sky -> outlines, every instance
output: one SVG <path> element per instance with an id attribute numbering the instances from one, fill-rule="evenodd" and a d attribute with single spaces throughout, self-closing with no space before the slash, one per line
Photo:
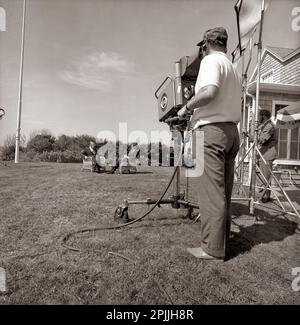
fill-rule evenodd
<path id="1" fill-rule="evenodd" d="M 85 134 L 96 136 L 100 131 L 110 130 L 118 134 L 119 122 L 126 122 L 128 133 L 137 130 L 144 130 L 149 137 L 152 130 L 169 130 L 166 124 L 158 122 L 158 105 L 154 93 L 166 76 L 174 74 L 174 62 L 183 56 L 193 54 L 197 49 L 196 45 L 202 38 L 205 30 L 218 26 L 226 27 L 229 35 L 228 51 L 229 55 L 237 44 L 237 31 L 234 7 L 236 0 L 27 0 L 27 7 L 21 132 L 28 139 L 31 132 L 42 129 L 49 129 L 55 136 Z M 0 146 L 6 137 L 15 133 L 17 124 L 18 90 L 20 59 L 22 13 L 22 0 L 0 0 L 0 8 L 4 8 L 6 15 L 6 31 L 0 31 L 0 106 L 5 109 L 6 115 L 0 122 Z M 263 46 L 270 46 L 296 48 L 300 46 L 299 31 L 292 30 L 293 8 L 300 7 L 300 0 L 273 0 L 266 13 L 263 34 Z"/>

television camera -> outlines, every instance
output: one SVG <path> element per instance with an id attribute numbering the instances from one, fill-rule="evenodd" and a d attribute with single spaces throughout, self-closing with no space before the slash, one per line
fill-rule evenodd
<path id="1" fill-rule="evenodd" d="M 192 55 L 182 57 L 177 61 L 175 63 L 175 77 L 167 76 L 155 92 L 155 96 L 158 102 L 159 121 L 171 124 L 176 124 L 179 120 L 177 117 L 177 113 L 188 101 L 194 94 L 195 85 L 197 78 L 201 61 L 203 57 L 203 51 L 201 46 L 198 51 Z"/>

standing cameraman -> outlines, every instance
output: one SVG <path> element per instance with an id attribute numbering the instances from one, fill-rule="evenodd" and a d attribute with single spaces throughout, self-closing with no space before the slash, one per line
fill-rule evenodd
<path id="1" fill-rule="evenodd" d="M 237 72 L 230 60 L 226 57 L 228 36 L 225 29 L 221 27 L 216 27 L 205 32 L 203 40 L 197 45 L 202 47 L 204 53 L 195 87 L 195 95 L 178 113 L 178 117 L 183 118 L 189 114 L 193 114 L 192 119 L 195 130 L 200 130 L 204 132 L 204 171 L 197 181 L 198 200 L 200 208 L 201 220 L 201 230 L 200 247 L 186 249 L 195 257 L 208 260 L 215 259 L 224 259 L 230 233 L 231 215 L 231 198 L 234 175 L 234 161 L 239 149 L 239 135 L 236 123 L 240 121 L 241 99 L 241 83 Z"/>

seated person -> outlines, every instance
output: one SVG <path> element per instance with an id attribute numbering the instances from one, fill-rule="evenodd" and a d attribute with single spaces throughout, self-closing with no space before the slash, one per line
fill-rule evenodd
<path id="1" fill-rule="evenodd" d="M 81 151 L 81 153 L 84 159 L 86 159 L 89 157 L 93 158 L 92 159 L 93 165 L 93 172 L 97 172 L 100 173 L 101 168 L 105 167 L 105 158 L 102 156 L 97 156 L 97 152 L 99 148 L 99 144 L 97 145 L 94 141 L 90 141 L 90 143 L 89 148 Z"/>

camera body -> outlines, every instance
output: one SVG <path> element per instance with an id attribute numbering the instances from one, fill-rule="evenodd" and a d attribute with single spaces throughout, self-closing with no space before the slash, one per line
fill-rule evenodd
<path id="1" fill-rule="evenodd" d="M 158 104 L 159 121 L 164 123 L 168 119 L 176 116 L 178 111 L 183 107 L 194 94 L 194 90 L 199 70 L 200 65 L 203 55 L 201 49 L 191 56 L 187 56 L 181 57 L 179 61 L 175 62 L 175 77 L 167 76 L 156 91 L 154 96 L 157 98 Z"/>

